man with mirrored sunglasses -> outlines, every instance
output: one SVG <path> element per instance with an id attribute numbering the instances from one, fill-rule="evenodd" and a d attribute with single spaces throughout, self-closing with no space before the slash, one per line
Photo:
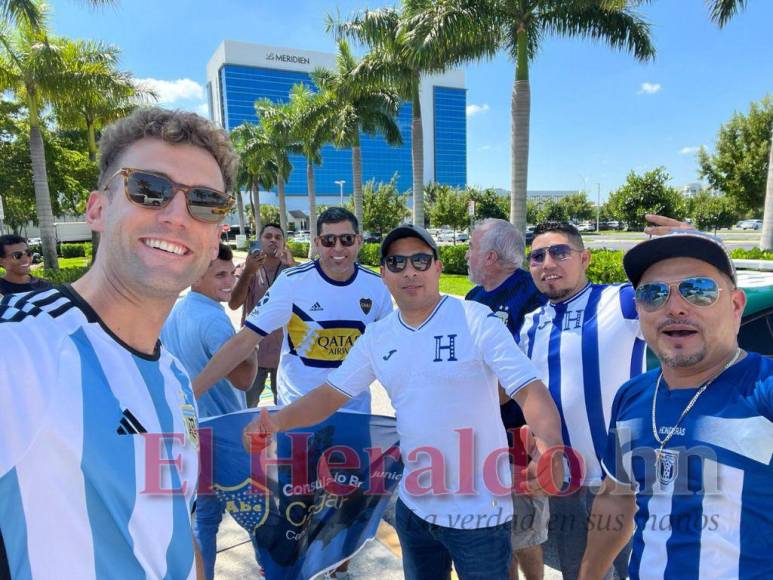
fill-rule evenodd
<path id="1" fill-rule="evenodd" d="M 598 526 L 590 535 L 582 567 L 582 579 L 597 579 L 635 527 L 630 570 L 631 578 L 768 578 L 773 576 L 770 539 L 773 529 L 770 511 L 773 500 L 773 369 L 770 359 L 739 349 L 737 336 L 747 297 L 736 285 L 735 269 L 721 240 L 699 231 L 683 231 L 639 243 L 624 256 L 625 271 L 636 290 L 637 309 L 645 339 L 657 356 L 662 366 L 627 382 L 617 393 L 612 407 L 607 445 L 602 465 L 607 477 L 593 505 L 593 520 L 619 522 L 614 526 Z"/>
<path id="2" fill-rule="evenodd" d="M 507 329 L 487 306 L 439 294 L 439 280 L 442 269 L 435 242 L 425 229 L 407 224 L 390 231 L 382 243 L 382 276 L 399 309 L 369 327 L 340 366 L 315 390 L 272 416 L 265 411 L 245 429 L 245 446 L 255 452 L 270 442 L 272 433 L 317 423 L 363 392 L 377 379 L 385 387 L 395 408 L 402 457 L 405 464 L 396 510 L 396 527 L 401 546 L 405 577 L 410 580 L 450 578 L 452 562 L 460 578 L 507 579 L 511 553 L 510 530 L 513 511 L 511 469 L 506 457 L 507 441 L 499 415 L 498 383 L 521 405 L 536 437 L 535 461 L 528 468 L 526 481 L 520 479 L 521 491 L 553 488 L 562 477 L 561 454 L 553 454 L 538 462 L 539 454 L 561 444 L 559 416 L 544 384 L 537 380 L 535 368 L 518 349 Z M 460 438 L 472 446 L 466 451 L 460 450 Z"/>
<path id="3" fill-rule="evenodd" d="M 577 579 L 588 530 L 588 518 L 594 494 L 603 479 L 600 461 L 605 449 L 607 423 L 613 398 L 621 385 L 644 370 L 645 348 L 635 308 L 633 288 L 628 284 L 593 284 L 586 278 L 591 256 L 584 246 L 581 235 L 572 224 L 558 222 L 547 222 L 537 226 L 528 261 L 533 281 L 549 302 L 525 316 L 519 345 L 536 366 L 540 377 L 547 385 L 561 415 L 564 442 L 582 459 L 572 472 L 565 495 L 550 497 L 550 519 L 548 539 L 543 547 L 548 563 L 560 569 L 565 580 Z M 615 563 L 615 573 L 622 578 L 626 575 L 627 554 L 623 553 Z"/>
<path id="4" fill-rule="evenodd" d="M 6 271 L 0 279 L 0 296 L 4 295 L 30 291 L 47 289 L 52 286 L 48 281 L 38 278 L 29 273 L 33 254 L 29 248 L 26 238 L 13 234 L 0 235 L 0 266 Z"/>
<path id="5" fill-rule="evenodd" d="M 233 201 L 224 193 L 233 186 L 238 159 L 225 131 L 194 113 L 152 107 L 141 109 L 103 129 L 100 141 L 98 188 L 89 195 L 85 216 L 91 228 L 100 233 L 101 243 L 91 269 L 74 283 L 31 293 L 7 296 L 0 301 L 0 530 L 7 560 L 0 563 L 0 577 L 70 578 L 195 578 L 200 570 L 191 525 L 199 468 L 196 402 L 186 370 L 159 342 L 161 328 L 180 293 L 201 277 L 217 255 L 222 219 Z M 56 521 L 56 538 L 52 540 L 51 524 Z"/>
<path id="6" fill-rule="evenodd" d="M 245 320 L 243 329 L 220 349 L 193 383 L 198 395 L 229 372 L 271 332 L 284 327 L 284 339 L 279 362 L 277 394 L 279 405 L 285 405 L 299 398 L 322 382 L 333 369 L 337 368 L 368 325 L 386 316 L 392 309 L 392 302 L 380 276 L 355 262 L 362 242 L 356 217 L 344 208 L 334 207 L 326 210 L 317 218 L 317 235 L 314 241 L 319 258 L 282 271 L 275 281 Z M 364 393 L 347 404 L 347 410 L 370 413 L 370 393 Z"/>

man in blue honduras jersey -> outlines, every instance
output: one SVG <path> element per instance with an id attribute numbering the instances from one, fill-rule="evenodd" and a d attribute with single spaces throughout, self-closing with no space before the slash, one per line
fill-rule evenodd
<path id="1" fill-rule="evenodd" d="M 591 507 L 594 489 L 600 485 L 602 477 L 600 463 L 606 440 L 606 428 L 614 395 L 623 383 L 643 370 L 645 346 L 641 336 L 633 298 L 633 288 L 629 285 L 590 284 L 586 274 L 591 258 L 576 228 L 568 223 L 548 222 L 537 226 L 528 262 L 531 274 L 538 288 L 550 301 L 525 317 L 519 345 L 539 370 L 540 378 L 547 384 L 561 416 L 564 442 L 582 459 L 582 469 L 572 473 L 572 485 L 567 490 L 567 495 L 551 497 L 549 536 L 545 548 L 547 561 L 557 554 L 559 567 L 566 580 L 577 579 L 587 534 L 587 517 Z M 622 555 L 615 568 L 624 576 L 626 565 Z"/>
<path id="2" fill-rule="evenodd" d="M 517 343 L 524 316 L 544 304 L 548 299 L 538 291 L 530 274 L 521 268 L 524 258 L 525 242 L 521 233 L 506 220 L 492 218 L 482 221 L 471 233 L 467 255 L 469 280 L 477 284 L 464 298 L 486 304 L 506 326 Z M 527 580 L 539 580 L 543 577 L 544 565 L 541 545 L 547 538 L 549 512 L 547 497 L 513 493 L 514 513 L 512 532 L 513 558 L 511 564 L 511 577 L 517 578 L 519 564 Z M 511 433 L 525 425 L 525 420 L 518 404 L 506 396 L 500 408 L 502 420 L 511 442 Z"/>
<path id="3" fill-rule="evenodd" d="M 770 360 L 738 349 L 737 337 L 746 297 L 737 287 L 733 265 L 719 239 L 697 231 L 682 231 L 640 243 L 624 256 L 624 268 L 636 291 L 636 304 L 644 337 L 659 359 L 662 367 L 626 382 L 614 399 L 603 466 L 608 477 L 592 508 L 592 527 L 582 567 L 582 579 L 598 579 L 630 535 L 633 522 L 636 526 L 629 570 L 632 578 L 672 578 L 682 580 L 717 578 L 772 578 L 773 572 L 771 508 L 773 501 L 773 365 Z"/>
<path id="4" fill-rule="evenodd" d="M 318 423 L 379 379 L 389 395 L 396 412 L 401 454 L 405 465 L 396 510 L 396 527 L 401 544 L 405 576 L 410 580 L 449 579 L 452 561 L 460 577 L 507 580 L 511 553 L 512 482 L 505 431 L 497 418 L 499 404 L 498 383 L 522 408 L 536 439 L 539 452 L 561 443 L 559 415 L 543 383 L 536 379 L 535 368 L 517 347 L 507 329 L 487 306 L 440 295 L 438 288 L 442 267 L 435 242 L 423 228 L 405 225 L 390 231 L 382 245 L 382 278 L 400 309 L 370 325 L 340 366 L 329 375 L 326 382 L 271 417 L 265 409 L 245 430 L 245 446 L 264 446 L 274 432 Z M 537 452 L 524 487 L 531 493 L 562 479 L 561 453 L 548 455 L 541 463 Z M 466 441 L 466 451 L 459 448 Z"/>
<path id="5" fill-rule="evenodd" d="M 76 578 L 196 578 L 191 516 L 198 479 L 198 438 L 195 400 L 186 371 L 159 343 L 160 329 L 181 291 L 201 277 L 217 254 L 222 220 L 234 203 L 230 195 L 238 159 L 224 131 L 194 113 L 144 108 L 104 129 L 100 140 L 99 189 L 89 195 L 86 214 L 90 227 L 101 234 L 101 242 L 92 268 L 74 284 L 43 291 L 7 296 L 0 303 L 0 529 L 8 560 L 0 565 L 0 576 L 43 579 Z"/>

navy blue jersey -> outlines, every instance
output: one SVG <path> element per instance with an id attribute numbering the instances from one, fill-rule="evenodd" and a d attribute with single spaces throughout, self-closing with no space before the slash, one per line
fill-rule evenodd
<path id="1" fill-rule="evenodd" d="M 539 292 L 529 272 L 518 268 L 514 273 L 495 289 L 487 292 L 482 286 L 476 286 L 468 292 L 465 299 L 479 302 L 488 306 L 503 321 L 514 338 L 518 343 L 520 330 L 526 314 L 542 306 L 547 302 L 547 298 Z M 522 411 L 515 401 L 511 401 L 500 407 L 503 422 L 507 430 L 524 426 L 525 421 Z"/>

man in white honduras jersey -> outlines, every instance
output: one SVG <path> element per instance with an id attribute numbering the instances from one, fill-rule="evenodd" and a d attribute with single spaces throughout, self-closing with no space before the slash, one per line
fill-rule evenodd
<path id="1" fill-rule="evenodd" d="M 546 383 L 561 415 L 563 443 L 578 453 L 584 464 L 583 473 L 572 473 L 576 491 L 566 496 L 550 498 L 551 521 L 546 551 L 558 555 L 560 568 L 565 579 L 574 579 L 578 575 L 587 533 L 587 518 L 593 498 L 591 490 L 601 484 L 602 474 L 599 461 L 604 452 L 611 407 L 616 392 L 623 383 L 643 370 L 645 347 L 634 305 L 634 291 L 630 285 L 590 284 L 586 276 L 591 254 L 584 248 L 581 236 L 571 224 L 549 222 L 537 226 L 528 262 L 536 286 L 550 300 L 547 304 L 527 315 L 521 330 L 520 346 L 538 369 L 540 378 Z M 626 563 L 624 554 L 620 557 L 619 568 L 624 576 Z"/>
<path id="2" fill-rule="evenodd" d="M 384 317 L 392 311 L 391 298 L 379 275 L 359 265 L 356 261 L 362 241 L 356 217 L 345 208 L 333 207 L 324 212 L 318 217 L 315 244 L 320 258 L 283 271 L 245 321 L 245 327 L 218 351 L 207 366 L 194 380 L 195 391 L 198 396 L 228 373 L 272 331 L 285 327 L 284 338 L 278 373 L 278 396 L 280 405 L 291 403 L 325 381 L 329 373 L 339 366 L 354 344 L 363 334 L 367 325 Z M 370 393 L 366 392 L 348 402 L 347 409 L 365 413 L 370 413 Z"/>
<path id="3" fill-rule="evenodd" d="M 636 291 L 636 302 L 644 337 L 661 362 L 661 367 L 626 382 L 615 397 L 603 467 L 608 476 L 592 507 L 593 528 L 582 564 L 582 579 L 597 579 L 631 533 L 635 513 L 635 532 L 629 570 L 632 578 L 673 578 L 678 580 L 773 577 L 773 558 L 771 554 L 773 485 L 773 363 L 755 353 L 746 353 L 738 347 L 737 336 L 747 297 L 737 288 L 734 267 L 722 243 L 712 236 L 697 231 L 684 231 L 640 243 L 624 256 L 624 268 Z"/>
<path id="4" fill-rule="evenodd" d="M 102 235 L 94 266 L 77 282 L 56 289 L 6 296 L 0 305 L 0 530 L 7 555 L 0 572 L 14 578 L 196 578 L 191 518 L 198 475 L 198 441 L 195 399 L 183 367 L 159 345 L 160 328 L 182 290 L 201 277 L 216 256 L 222 219 L 234 202 L 225 192 L 232 187 L 237 159 L 225 132 L 193 113 L 151 108 L 140 110 L 105 129 L 100 140 L 99 190 L 90 193 L 86 213 L 91 228 Z"/>
<path id="5" fill-rule="evenodd" d="M 328 376 L 326 382 L 271 417 L 265 410 L 245 429 L 245 445 L 265 445 L 273 432 L 317 423 L 363 392 L 377 379 L 384 385 L 395 408 L 405 470 L 400 484 L 395 523 L 401 545 L 405 575 L 409 580 L 449 578 L 452 560 L 460 577 L 507 579 L 511 551 L 510 530 L 512 516 L 511 477 L 506 451 L 507 440 L 499 415 L 498 383 L 520 404 L 536 438 L 539 451 L 561 443 L 559 417 L 545 386 L 536 377 L 536 369 L 518 349 L 506 327 L 486 305 L 440 295 L 438 289 L 442 263 L 438 261 L 436 244 L 424 229 L 414 226 L 400 226 L 388 234 L 382 245 L 382 276 L 400 310 L 369 326 L 340 367 Z M 561 479 L 562 467 L 559 456 L 542 462 L 543 477 Z M 530 479 L 528 489 L 537 490 L 538 483 Z"/>

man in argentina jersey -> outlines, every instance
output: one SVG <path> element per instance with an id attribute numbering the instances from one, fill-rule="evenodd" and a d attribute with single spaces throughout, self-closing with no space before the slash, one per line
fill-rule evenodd
<path id="1" fill-rule="evenodd" d="M 537 226 L 529 260 L 530 271 L 537 287 L 550 300 L 547 304 L 526 316 L 521 332 L 520 346 L 537 368 L 543 381 L 547 384 L 561 415 L 564 443 L 581 456 L 584 466 L 579 490 L 567 496 L 550 498 L 551 523 L 546 550 L 557 553 L 560 569 L 566 579 L 577 578 L 587 533 L 586 523 L 592 500 L 592 489 L 600 485 L 602 477 L 600 462 L 604 452 L 611 407 L 615 394 L 622 384 L 643 371 L 645 350 L 634 303 L 634 291 L 630 285 L 591 284 L 586 276 L 591 254 L 584 248 L 581 236 L 572 224 L 548 222 Z M 626 563 L 624 554 L 615 568 L 624 575 Z"/>
<path id="2" fill-rule="evenodd" d="M 362 241 L 356 217 L 346 209 L 335 207 L 325 211 L 318 218 L 315 242 L 320 258 L 283 271 L 246 319 L 244 328 L 223 346 L 193 383 L 198 396 L 237 365 L 263 338 L 275 330 L 285 327 L 284 338 L 278 373 L 278 398 L 281 405 L 289 404 L 325 381 L 328 374 L 338 367 L 369 324 L 386 316 L 393 309 L 390 296 L 379 275 L 359 265 L 356 261 Z M 345 409 L 366 413 L 370 413 L 370 393 L 364 393 L 346 404 Z"/>
<path id="3" fill-rule="evenodd" d="M 663 365 L 624 384 L 615 398 L 603 467 L 608 476 L 593 506 L 591 531 L 583 563 L 582 578 L 598 578 L 636 525 L 629 571 L 632 578 L 712 579 L 773 577 L 773 484 L 773 365 L 769 359 L 738 349 L 737 335 L 746 300 L 744 293 L 736 287 L 734 267 L 719 239 L 695 231 L 676 233 L 636 245 L 623 259 L 626 272 L 637 290 L 637 304 L 643 334 Z"/>
<path id="4" fill-rule="evenodd" d="M 197 569 L 191 522 L 198 475 L 198 442 L 196 406 L 188 376 L 178 362 L 162 348 L 158 340 L 161 328 L 179 293 L 202 275 L 216 254 L 221 227 L 212 209 L 225 210 L 231 203 L 211 190 L 206 204 L 193 206 L 182 183 L 224 192 L 231 187 L 237 159 L 224 132 L 196 114 L 151 108 L 140 110 L 105 129 L 100 140 L 100 190 L 90 193 L 86 214 L 90 226 L 102 236 L 92 268 L 71 286 L 4 297 L 0 305 L 0 529 L 7 559 L 0 563 L 0 576 L 18 579 L 195 578 Z M 191 212 L 203 212 L 210 221 L 194 220 Z M 146 206 L 149 195 L 159 202 Z"/>
<path id="5" fill-rule="evenodd" d="M 464 298 L 486 304 L 506 326 L 515 340 L 519 341 L 519 334 L 525 315 L 546 303 L 548 299 L 538 291 L 530 274 L 521 268 L 524 259 L 525 243 L 522 234 L 506 220 L 490 218 L 477 225 L 471 234 L 467 259 L 470 280 L 477 284 Z M 547 539 L 549 511 L 547 497 L 515 493 L 513 497 L 514 505 L 514 516 L 512 530 L 513 559 L 511 565 L 516 574 L 518 565 L 527 580 L 542 579 L 544 572 L 544 562 L 541 544 Z M 509 398 L 499 407 L 504 426 L 508 433 L 508 442 L 512 444 L 511 433 L 526 424 L 522 411 L 514 400 Z"/>

